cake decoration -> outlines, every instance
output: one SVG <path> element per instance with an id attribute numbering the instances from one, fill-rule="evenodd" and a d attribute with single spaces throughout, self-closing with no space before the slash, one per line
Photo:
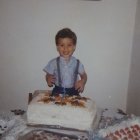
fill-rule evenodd
<path id="1" fill-rule="evenodd" d="M 89 98 L 78 96 L 67 96 L 63 97 L 59 95 L 55 96 L 51 96 L 50 94 L 45 94 L 45 95 L 41 97 L 42 98 L 38 100 L 38 102 L 49 103 L 53 103 L 59 105 L 68 105 L 68 104 L 72 106 L 85 107 L 85 101 L 86 103 L 88 99 L 89 101 Z"/>

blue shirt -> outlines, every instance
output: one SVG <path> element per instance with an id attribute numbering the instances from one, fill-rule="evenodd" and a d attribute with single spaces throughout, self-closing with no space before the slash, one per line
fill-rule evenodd
<path id="1" fill-rule="evenodd" d="M 61 83 L 62 81 L 61 86 L 65 88 L 70 88 L 74 87 L 74 83 L 75 85 L 74 81 L 75 71 L 77 63 L 77 59 L 74 57 L 72 55 L 69 61 L 70 62 L 64 61 L 66 60 L 62 57 L 60 57 L 60 61 L 59 65 L 60 64 L 61 81 Z M 56 59 L 58 58 L 53 58 L 55 59 L 50 60 L 46 66 L 44 67 L 43 71 L 50 74 L 54 75 L 56 79 L 55 81 L 55 85 L 59 86 L 58 77 L 57 65 L 57 61 Z M 80 61 L 79 63 L 78 74 L 83 74 L 85 72 L 83 64 Z M 78 77 L 77 78 L 78 80 Z"/>

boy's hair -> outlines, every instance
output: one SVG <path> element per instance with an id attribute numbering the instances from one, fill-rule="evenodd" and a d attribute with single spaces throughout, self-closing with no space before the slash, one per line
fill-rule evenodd
<path id="1" fill-rule="evenodd" d="M 55 42 L 57 46 L 58 44 L 58 40 L 61 38 L 69 38 L 73 40 L 73 44 L 76 45 L 77 41 L 77 36 L 76 35 L 71 29 L 67 28 L 62 28 L 64 29 L 59 30 L 56 35 L 55 38 Z"/>

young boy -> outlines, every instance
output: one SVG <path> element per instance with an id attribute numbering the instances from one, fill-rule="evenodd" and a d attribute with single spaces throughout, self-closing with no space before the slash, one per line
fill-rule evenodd
<path id="1" fill-rule="evenodd" d="M 62 94 L 65 95 L 65 94 L 71 96 L 75 95 L 79 95 L 80 91 L 82 93 L 84 89 L 87 79 L 87 75 L 84 69 L 84 67 L 79 60 L 72 56 L 76 48 L 77 38 L 76 34 L 70 29 L 69 28 L 65 28 L 57 32 L 55 37 L 56 47 L 58 52 L 60 56 L 49 61 L 49 62 L 45 68 L 43 69 L 46 73 L 46 79 L 48 86 L 53 87 L 51 86 L 55 85 L 52 91 L 52 95 Z"/>

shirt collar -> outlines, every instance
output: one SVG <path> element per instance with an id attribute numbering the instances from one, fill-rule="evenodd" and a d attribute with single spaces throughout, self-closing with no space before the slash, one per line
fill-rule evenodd
<path id="1" fill-rule="evenodd" d="M 72 63 L 73 57 L 74 56 L 71 56 L 69 62 L 67 64 L 66 61 L 62 56 L 60 56 L 60 60 L 62 64 L 67 65 L 65 64 L 70 65 Z"/>

